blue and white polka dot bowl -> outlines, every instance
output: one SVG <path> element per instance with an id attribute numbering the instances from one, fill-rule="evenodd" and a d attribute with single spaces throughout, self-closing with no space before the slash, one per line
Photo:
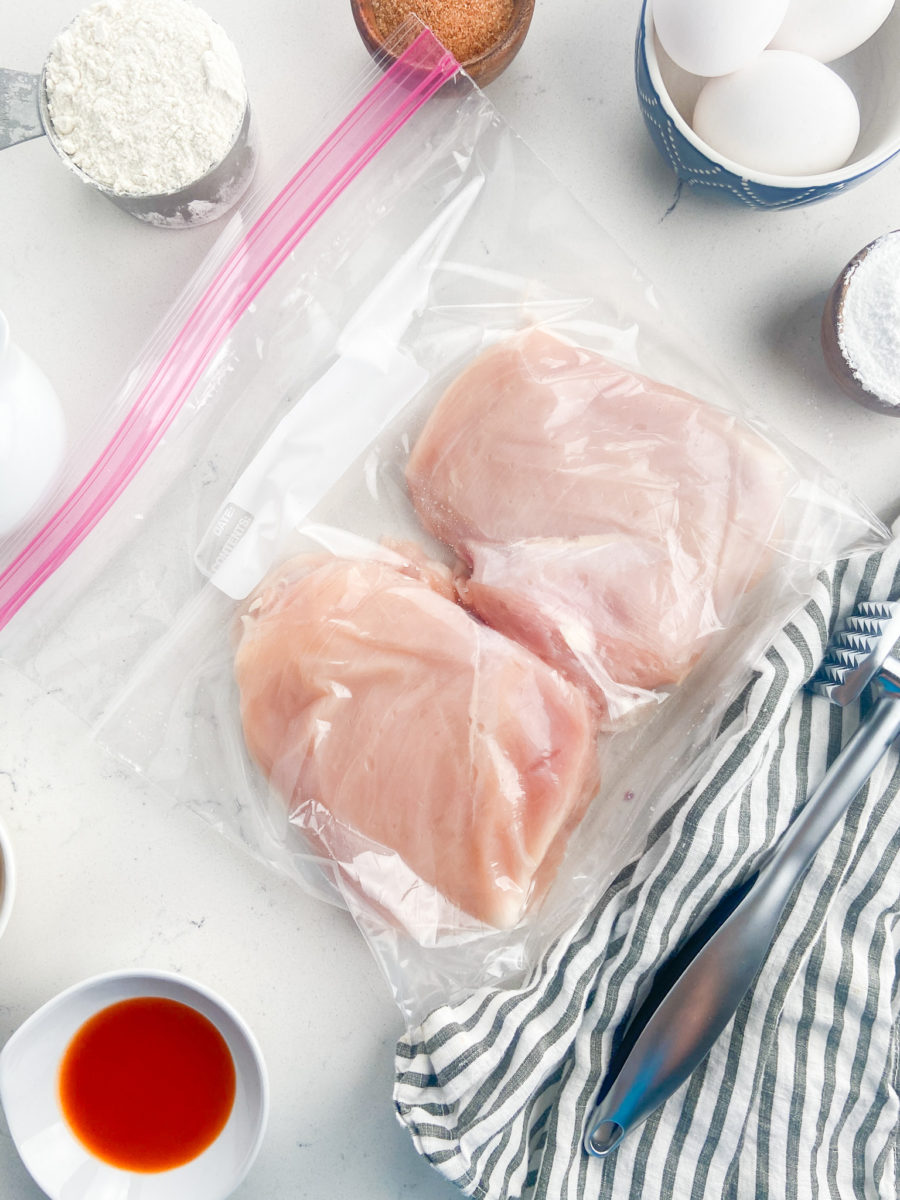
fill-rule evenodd
<path id="1" fill-rule="evenodd" d="M 829 65 L 852 87 L 860 107 L 861 133 L 851 160 L 840 169 L 816 175 L 780 176 L 747 169 L 719 154 L 694 134 L 689 123 L 703 80 L 682 70 L 667 57 L 654 32 L 651 0 L 644 0 L 635 46 L 635 76 L 640 107 L 651 136 L 659 152 L 681 180 L 700 192 L 711 193 L 728 201 L 759 209 L 781 209 L 815 202 L 835 196 L 860 183 L 900 153 L 900 3 L 895 4 L 890 16 L 876 33 L 856 51 Z M 900 158 L 895 165 L 900 170 Z"/>

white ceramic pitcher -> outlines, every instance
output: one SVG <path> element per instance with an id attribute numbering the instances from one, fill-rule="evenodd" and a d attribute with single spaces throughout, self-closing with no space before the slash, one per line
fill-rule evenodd
<path id="1" fill-rule="evenodd" d="M 65 446 L 65 421 L 57 395 L 46 377 L 33 361 L 11 341 L 8 323 L 0 311 L 0 540 L 20 526 L 48 491 L 60 468 Z"/>

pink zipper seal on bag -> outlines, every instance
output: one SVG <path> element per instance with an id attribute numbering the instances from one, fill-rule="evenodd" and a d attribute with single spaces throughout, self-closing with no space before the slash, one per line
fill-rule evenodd
<path id="1" fill-rule="evenodd" d="M 227 258 L 149 377 L 107 446 L 62 505 L 0 576 L 0 630 L 75 550 L 129 485 L 177 416 L 225 337 L 289 254 L 376 154 L 459 69 L 459 64 L 426 29 L 412 42 L 282 189 Z"/>

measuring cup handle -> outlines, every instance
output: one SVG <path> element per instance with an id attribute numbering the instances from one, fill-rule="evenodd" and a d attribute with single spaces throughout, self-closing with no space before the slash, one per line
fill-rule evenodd
<path id="1" fill-rule="evenodd" d="M 45 132 L 41 118 L 39 99 L 40 75 L 0 68 L 0 150 L 43 135 Z"/>

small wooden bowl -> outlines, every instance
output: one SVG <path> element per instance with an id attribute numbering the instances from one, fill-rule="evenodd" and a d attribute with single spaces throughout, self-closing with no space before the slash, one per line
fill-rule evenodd
<path id="1" fill-rule="evenodd" d="M 835 281 L 826 299 L 821 324 L 821 340 L 824 360 L 834 380 L 849 397 L 864 407 L 893 416 L 900 416 L 900 405 L 881 395 L 856 372 L 848 359 L 842 332 L 844 319 L 843 311 L 856 270 L 879 239 L 864 247 L 848 262 Z M 884 237 L 900 238 L 900 231 L 894 231 Z"/>
<path id="2" fill-rule="evenodd" d="M 513 11 L 512 18 L 499 39 L 480 55 L 461 63 L 464 70 L 478 85 L 483 87 L 493 81 L 509 66 L 521 47 L 529 28 L 533 13 L 535 0 L 513 0 Z M 406 48 L 402 43 L 398 45 L 394 35 L 383 39 L 376 20 L 374 0 L 351 0 L 351 7 L 355 23 L 364 44 L 375 60 L 388 65 Z"/>

